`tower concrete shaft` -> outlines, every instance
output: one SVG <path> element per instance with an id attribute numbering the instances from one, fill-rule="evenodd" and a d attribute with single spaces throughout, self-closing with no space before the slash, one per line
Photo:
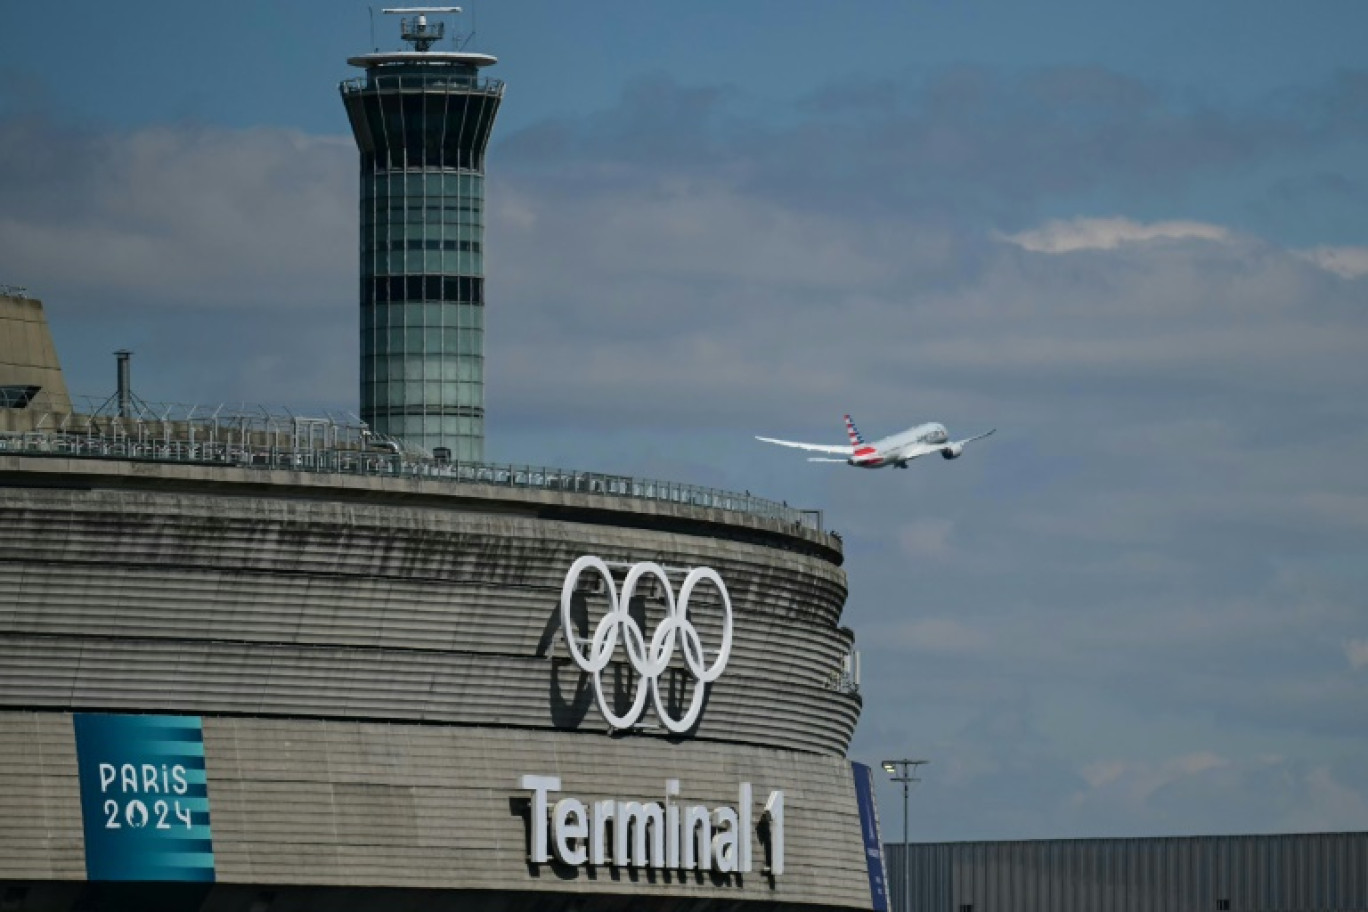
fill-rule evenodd
<path id="1" fill-rule="evenodd" d="M 491 55 L 423 50 L 414 50 L 354 56 L 348 64 L 366 69 L 364 78 L 344 81 L 339 88 L 360 153 L 360 299 L 361 417 L 375 433 L 392 436 L 431 452 L 445 447 L 453 460 L 484 461 L 484 166 L 486 149 L 503 93 L 502 81 L 480 77 L 480 68 L 497 62 Z"/>

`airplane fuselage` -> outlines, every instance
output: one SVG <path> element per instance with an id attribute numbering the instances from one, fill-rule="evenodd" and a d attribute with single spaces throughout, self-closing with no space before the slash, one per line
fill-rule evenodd
<path id="1" fill-rule="evenodd" d="M 950 439 L 945 425 L 935 422 L 921 424 L 866 445 L 858 446 L 848 461 L 850 465 L 863 468 L 880 468 L 892 465 L 906 466 L 906 461 L 924 451 L 925 446 L 947 443 Z"/>

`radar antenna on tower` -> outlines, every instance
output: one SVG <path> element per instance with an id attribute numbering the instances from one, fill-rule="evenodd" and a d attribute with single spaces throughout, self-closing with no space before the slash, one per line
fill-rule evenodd
<path id="1" fill-rule="evenodd" d="M 462 12 L 462 8 L 457 6 L 445 6 L 443 7 L 419 7 L 385 8 L 382 13 L 401 15 L 401 38 L 412 45 L 414 50 L 420 52 L 428 52 L 433 44 L 441 40 L 445 34 L 445 22 L 429 23 L 428 15 L 445 14 L 457 14 Z"/>

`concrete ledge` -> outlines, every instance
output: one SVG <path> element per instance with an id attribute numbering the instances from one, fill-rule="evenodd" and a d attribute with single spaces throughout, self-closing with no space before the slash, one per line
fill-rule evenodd
<path id="1" fill-rule="evenodd" d="M 118 488 L 210 492 L 215 494 L 383 502 L 399 506 L 423 506 L 495 513 L 510 513 L 575 522 L 593 522 L 707 535 L 720 538 L 754 542 L 821 557 L 840 567 L 844 559 L 841 539 L 833 533 L 744 512 L 627 496 L 570 492 L 403 476 L 395 477 L 306 472 L 264 467 L 209 465 L 0 453 L 0 485 L 73 488 Z"/>

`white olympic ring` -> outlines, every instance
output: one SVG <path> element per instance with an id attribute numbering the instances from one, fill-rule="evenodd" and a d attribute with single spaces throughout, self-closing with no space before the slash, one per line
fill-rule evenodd
<path id="1" fill-rule="evenodd" d="M 706 684 L 716 681 L 723 671 L 731 652 L 733 617 L 729 594 L 719 574 L 710 567 L 694 567 L 686 576 L 676 600 L 664 568 L 655 562 L 636 563 L 626 574 L 620 597 L 607 564 L 596 556 L 583 556 L 576 560 L 565 577 L 560 603 L 562 627 L 571 657 L 579 668 L 592 675 L 600 712 L 613 728 L 626 730 L 637 723 L 644 708 L 647 692 L 643 684 L 649 683 L 657 715 L 669 731 L 682 735 L 694 726 L 701 712 Z M 610 608 L 593 633 L 588 657 L 583 653 L 575 635 L 572 614 L 572 598 L 581 575 L 587 569 L 596 570 L 604 582 Z M 710 581 L 719 592 L 725 616 L 722 645 L 712 665 L 704 667 L 705 654 L 700 636 L 687 615 L 690 597 L 698 582 Z M 697 681 L 687 713 L 678 721 L 670 716 L 661 697 L 659 681 L 673 654 L 677 636 L 681 642 L 684 661 Z M 614 656 L 620 633 L 629 662 L 639 676 L 631 707 L 621 716 L 614 713 L 604 692 L 602 673 Z M 647 644 L 644 633 L 628 611 L 639 580 L 649 575 L 659 580 L 665 594 L 667 613 Z"/>

